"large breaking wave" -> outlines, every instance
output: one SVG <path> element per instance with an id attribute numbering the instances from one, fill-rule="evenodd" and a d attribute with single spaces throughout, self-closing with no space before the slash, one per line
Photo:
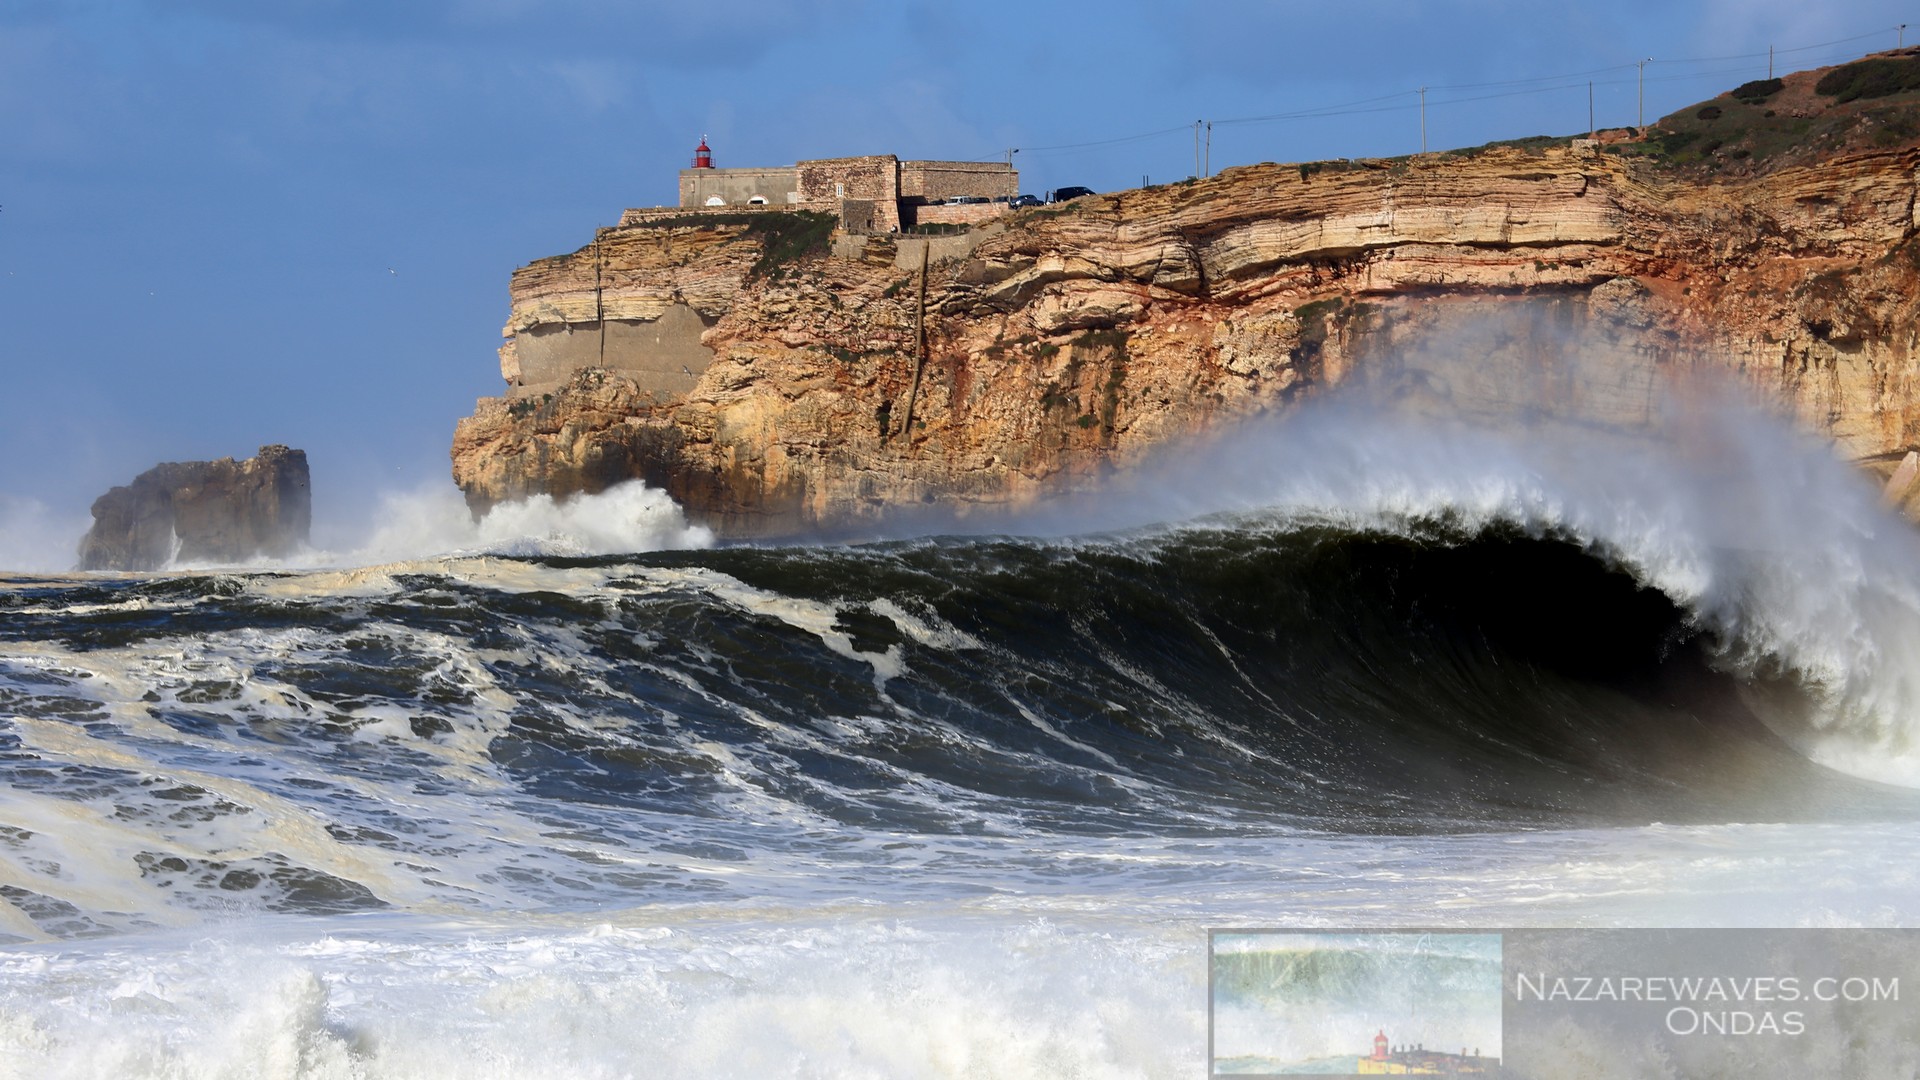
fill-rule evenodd
<path id="1" fill-rule="evenodd" d="M 527 513 L 539 527 L 485 541 L 499 552 L 318 568 L 6 579 L 0 591 L 0 753 L 11 934 L 69 936 L 185 922 L 228 911 L 433 913 L 881 894 L 903 901 L 1121 888 L 1136 895 L 1298 871 L 1279 850 L 1319 866 L 1344 838 L 1502 836 L 1524 830 L 1912 820 L 1920 776 L 1920 546 L 1851 468 L 1769 419 L 1739 410 L 1697 410 L 1657 431 L 1473 432 L 1359 410 L 1328 409 L 1237 435 L 1088 502 L 993 524 L 993 534 L 602 555 L 564 554 L 703 542 L 657 494 L 635 489 Z"/>

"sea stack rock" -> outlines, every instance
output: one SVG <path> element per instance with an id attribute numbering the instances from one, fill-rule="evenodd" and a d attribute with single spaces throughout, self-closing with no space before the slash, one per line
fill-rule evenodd
<path id="1" fill-rule="evenodd" d="M 311 518 L 309 466 L 304 451 L 280 445 L 267 445 L 253 459 L 163 463 L 139 475 L 130 486 L 115 487 L 95 501 L 91 509 L 94 524 L 80 544 L 80 570 L 153 570 L 175 563 L 233 563 L 260 557 L 283 557 L 299 549 L 308 540 Z"/>

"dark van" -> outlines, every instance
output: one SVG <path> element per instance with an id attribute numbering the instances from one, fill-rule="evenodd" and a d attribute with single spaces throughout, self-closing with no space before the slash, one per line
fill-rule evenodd
<path id="1" fill-rule="evenodd" d="M 1084 196 L 1095 194 L 1093 189 L 1082 186 L 1068 186 L 1054 190 L 1051 194 L 1051 201 L 1057 203 Z"/>

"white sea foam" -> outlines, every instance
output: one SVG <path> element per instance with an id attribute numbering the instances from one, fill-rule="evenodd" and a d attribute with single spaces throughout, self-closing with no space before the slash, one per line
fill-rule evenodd
<path id="1" fill-rule="evenodd" d="M 246 569 L 365 567 L 450 556 L 491 555 L 526 556 L 593 556 L 709 546 L 714 540 L 710 529 L 689 524 L 683 512 L 668 495 L 635 479 L 596 493 L 558 499 L 543 494 L 495 505 L 476 522 L 456 488 L 438 484 L 408 492 L 382 493 L 360 538 L 346 541 L 342 550 L 311 550 L 283 559 L 258 559 L 239 565 Z M 174 565 L 173 569 L 203 569 L 211 567 L 191 563 Z M 335 527 L 334 535 L 349 535 L 351 530 Z"/>
<path id="2" fill-rule="evenodd" d="M 7 840 L 4 883 L 148 934 L 0 950 L 0 1077 L 292 1076 L 374 1078 L 675 1075 L 1172 1077 L 1190 1075 L 1205 1057 L 1205 925 L 1393 925 L 1413 912 L 1438 925 L 1844 925 L 1913 923 L 1920 835 L 1904 824 L 1661 827 L 1444 836 L 1057 836 L 1021 830 L 1016 816 L 965 836 L 846 826 L 811 815 L 746 778 L 780 772 L 781 746 L 831 753 L 833 738 L 768 723 L 765 745 L 696 743 L 739 782 L 735 819 L 704 819 L 574 802 L 558 822 L 552 805 L 502 789 L 473 749 L 501 734 L 511 703 L 484 694 L 490 682 L 467 642 L 369 620 L 352 633 L 439 669 L 463 694 L 417 706 L 454 729 L 424 740 L 381 708 L 327 703 L 276 680 L 272 665 L 340 663 L 332 635 L 311 629 L 226 631 L 172 644 L 66 650 L 48 643 L 8 662 L 21 678 L 63 677 L 125 730 L 44 720 L 14 723 L 22 749 L 77 777 L 116 771 L 126 778 L 100 791 L 10 789 L 0 797 L 0 820 L 29 836 Z M 261 921 L 245 894 L 202 889 L 198 908 L 136 869 L 135 857 L 147 851 L 230 862 L 274 855 L 367 884 L 402 915 Z M 727 894 L 622 910 L 606 874 L 654 872 L 736 882 Z M 200 737 L 145 715 L 192 706 L 187 690 L 212 684 L 231 696 L 198 706 L 255 724 L 267 740 Z M 529 663 L 565 665 L 569 680 L 593 670 L 586 644 L 535 625 L 514 628 Z M 590 595 L 615 568 L 532 568 L 533 582 Z M 344 742 L 270 738 L 277 724 L 362 724 Z M 207 820 L 166 792 L 190 783 L 241 809 Z M 421 829 L 372 846 L 319 827 L 391 827 L 397 817 Z M 598 910 L 573 915 L 563 907 L 581 880 Z M 953 793 L 904 775 L 934 804 Z M 744 859 L 689 853 L 734 843 Z M 18 918 L 0 931 L 44 937 Z"/>
<path id="3" fill-rule="evenodd" d="M 979 902 L 904 902 L 877 878 L 856 902 L 793 902 L 789 896 L 723 906 L 663 906 L 503 921 L 478 916 L 263 922 L 235 918 L 208 930 L 0 951 L 0 1077 L 300 1076 L 329 1078 L 685 1075 L 689 1076 L 916 1077 L 1190 1076 L 1205 1058 L 1207 925 L 1392 926 L 1416 910 L 1426 925 L 1847 925 L 1913 922 L 1916 840 L 1906 828 L 1844 826 L 1651 827 L 1643 829 L 1451 837 L 1305 837 L 1259 841 L 1080 840 L 1034 855 L 1032 891 Z M 1087 868 L 1088 891 L 1038 889 L 1078 855 L 1142 860 L 1152 872 L 1115 887 L 1112 860 Z"/>
<path id="4" fill-rule="evenodd" d="M 38 500 L 0 493 L 0 572 L 57 573 L 71 569 L 77 561 L 77 545 L 91 523 L 86 514 L 64 514 Z"/>
<path id="5" fill-rule="evenodd" d="M 320 558 L 337 565 L 363 565 L 454 554 L 551 555 L 596 555 L 706 546 L 713 540 L 709 530 L 687 524 L 683 513 L 666 494 L 633 480 L 598 493 L 558 501 L 546 495 L 496 505 L 476 523 L 456 490 L 439 487 L 382 498 L 370 536 L 352 552 Z"/>
<path id="6" fill-rule="evenodd" d="M 761 926 L 596 924 L 546 932 L 503 932 L 482 926 L 372 938 L 349 927 L 317 940 L 249 936 L 158 946 L 138 953 L 82 947 L 59 955 L 0 956 L 0 1075 L 25 1077 L 298 1076 L 318 1078 L 471 1078 L 785 1075 L 817 1078 L 1171 1076 L 1191 1073 L 1204 1028 L 1203 1002 L 1193 994 L 1205 967 L 1190 932 L 1116 936 L 1044 920 L 932 920 L 909 926 L 858 919 L 834 923 L 767 912 Z"/>
<path id="7" fill-rule="evenodd" d="M 231 564 L 173 560 L 169 571 L 361 568 L 394 562 L 480 554 L 519 556 L 591 556 L 710 546 L 714 538 L 710 530 L 691 524 L 669 496 L 635 479 L 598 493 L 557 500 L 547 495 L 498 504 L 476 522 L 456 488 L 437 484 L 406 492 L 385 492 L 375 501 L 368 520 L 355 529 L 351 523 L 335 522 L 325 531 L 338 543 L 334 549 L 311 548 L 286 558 L 261 557 Z M 92 522 L 83 515 L 62 514 L 42 502 L 0 494 L 0 574 L 65 574 L 75 567 L 79 542 Z"/>

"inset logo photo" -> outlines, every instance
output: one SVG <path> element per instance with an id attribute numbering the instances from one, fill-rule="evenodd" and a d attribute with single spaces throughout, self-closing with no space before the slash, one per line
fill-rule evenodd
<path id="1" fill-rule="evenodd" d="M 1209 1073 L 1214 1076 L 1499 1075 L 1502 1050 L 1503 971 L 1502 934 L 1492 933 L 1408 932 L 1381 933 L 1225 930 L 1210 934 Z"/>

